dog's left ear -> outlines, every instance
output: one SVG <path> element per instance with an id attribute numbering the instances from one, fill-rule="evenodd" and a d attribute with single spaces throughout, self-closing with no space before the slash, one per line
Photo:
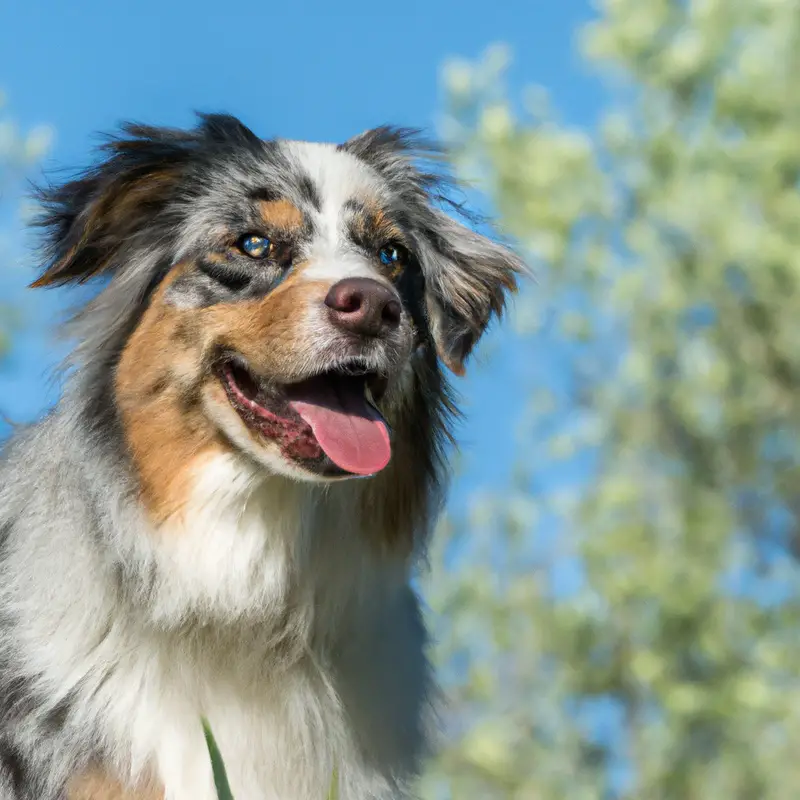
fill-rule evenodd
<path id="1" fill-rule="evenodd" d="M 509 249 L 471 230 L 438 210 L 431 210 L 431 221 L 419 256 L 425 280 L 426 307 L 432 336 L 440 359 L 456 375 L 463 375 L 467 358 L 493 318 L 502 314 L 508 293 L 517 291 L 517 276 L 527 271 L 522 260 Z"/>
<path id="2" fill-rule="evenodd" d="M 426 286 L 426 309 L 432 336 L 440 359 L 456 374 L 463 375 L 465 361 L 493 317 L 502 313 L 507 293 L 516 290 L 517 275 L 528 272 L 522 261 L 508 249 L 472 231 L 429 204 L 442 187 L 441 148 L 421 137 L 415 130 L 385 126 L 362 133 L 339 147 L 365 161 L 386 178 L 393 189 L 406 197 L 419 214 L 416 220 L 422 234 L 415 243 Z"/>

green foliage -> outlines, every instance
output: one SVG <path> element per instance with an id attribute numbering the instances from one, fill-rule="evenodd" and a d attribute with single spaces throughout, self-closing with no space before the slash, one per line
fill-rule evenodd
<path id="1" fill-rule="evenodd" d="M 531 389 L 521 433 L 516 481 L 505 496 L 477 502 L 470 516 L 444 524 L 427 592 L 437 617 L 446 621 L 436 652 L 451 700 L 447 747 L 422 784 L 425 798 L 730 798 L 780 800 L 800 795 L 800 572 L 794 556 L 800 552 L 800 104 L 800 5 L 789 0 L 604 0 L 598 19 L 582 31 L 581 48 L 589 64 L 607 79 L 610 106 L 592 135 L 559 124 L 541 91 L 530 91 L 522 114 L 503 89 L 506 52 L 496 47 L 480 65 L 453 64 L 448 73 L 450 104 L 447 129 L 461 173 L 487 188 L 502 225 L 530 251 L 540 279 L 518 303 L 516 345 L 527 360 L 556 362 L 559 375 Z"/>
<path id="2" fill-rule="evenodd" d="M 45 127 L 34 128 L 27 133 L 21 133 L 15 124 L 4 116 L 4 98 L 0 92 L 0 220 L 5 223 L 14 219 L 10 213 L 8 195 L 15 196 L 21 179 L 33 164 L 37 163 L 49 146 L 51 138 L 51 131 Z M 0 357 L 8 349 L 10 331 L 20 322 L 13 308 L 0 301 Z M 0 236 L 0 270 L 5 271 L 14 257 L 8 253 L 10 243 Z"/>

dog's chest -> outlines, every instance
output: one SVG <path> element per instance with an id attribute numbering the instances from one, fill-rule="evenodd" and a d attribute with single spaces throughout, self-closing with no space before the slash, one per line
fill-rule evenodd
<path id="1" fill-rule="evenodd" d="M 224 758 L 234 796 L 239 800 L 270 798 L 324 798 L 335 762 L 350 760 L 352 747 L 335 691 L 326 685 L 324 674 L 316 667 L 302 661 L 271 674 L 266 669 L 260 679 L 243 680 L 241 675 L 219 669 L 207 670 L 196 663 L 189 670 L 175 663 L 175 670 L 147 675 L 147 668 L 119 676 L 118 702 L 106 722 L 117 731 L 112 735 L 118 746 L 125 742 L 117 755 L 120 762 L 130 761 L 134 771 L 146 780 L 150 774 L 163 789 L 165 800 L 215 800 L 212 773 L 201 721 L 207 717 Z M 140 796 L 149 798 L 154 795 L 151 789 Z M 121 731 L 127 724 L 127 736 L 119 737 Z M 96 794 L 97 800 L 107 795 Z"/>
<path id="2" fill-rule="evenodd" d="M 158 531 L 142 557 L 155 576 L 147 596 L 156 621 L 171 624 L 190 615 L 207 614 L 207 626 L 187 635 L 119 622 L 111 634 L 93 637 L 81 631 L 66 675 L 64 661 L 53 667 L 65 685 L 73 683 L 73 673 L 93 676 L 81 689 L 83 714 L 105 743 L 109 771 L 153 781 L 166 800 L 217 800 L 201 720 L 207 717 L 223 755 L 235 800 L 313 800 L 326 797 L 334 767 L 341 779 L 343 799 L 396 797 L 392 776 L 414 770 L 422 739 L 418 723 L 428 682 L 417 605 L 404 582 L 401 565 L 372 557 L 355 531 L 335 523 L 344 518 L 285 493 L 249 494 L 246 502 L 225 462 L 213 466 L 229 478 L 223 499 L 211 491 L 198 493 L 204 502 L 192 502 L 180 526 Z M 117 794 L 113 782 L 91 778 L 92 794 L 77 794 L 69 800 L 151 800 L 153 793 Z"/>

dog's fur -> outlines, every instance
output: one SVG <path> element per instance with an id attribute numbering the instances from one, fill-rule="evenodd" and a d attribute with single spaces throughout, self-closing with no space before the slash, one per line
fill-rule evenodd
<path id="1" fill-rule="evenodd" d="M 106 281 L 75 319 L 78 342 L 60 404 L 44 420 L 10 438 L 0 470 L 0 796 L 1 800 L 210 799 L 215 796 L 200 717 L 208 718 L 224 756 L 236 800 L 323 800 L 335 773 L 344 799 L 406 797 L 426 752 L 433 690 L 420 605 L 408 582 L 439 509 L 446 474 L 443 456 L 453 407 L 442 365 L 457 373 L 523 267 L 514 254 L 444 214 L 445 188 L 435 153 L 405 130 L 375 129 L 338 146 L 260 139 L 231 116 L 207 115 L 190 132 L 129 125 L 107 144 L 102 162 L 69 183 L 42 191 L 45 264 L 36 286 Z M 268 384 L 290 384 L 349 360 L 383 376 L 386 390 L 379 404 L 392 429 L 392 460 L 378 475 L 347 481 L 293 456 L 285 441 L 258 434 L 232 406 L 216 367 L 233 352 Z M 322 314 L 324 296 L 336 280 L 354 275 L 371 277 L 399 293 L 403 315 L 395 332 L 369 339 L 344 336 Z M 236 249 L 236 238 L 255 229 L 282 243 L 272 260 L 257 263 Z M 403 244 L 411 255 L 396 268 L 387 269 L 375 256 L 388 241 Z"/>

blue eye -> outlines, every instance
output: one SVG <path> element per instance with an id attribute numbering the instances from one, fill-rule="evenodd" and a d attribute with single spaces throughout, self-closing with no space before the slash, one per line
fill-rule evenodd
<path id="1" fill-rule="evenodd" d="M 387 266 L 396 267 L 404 266 L 408 259 L 408 251 L 400 245 L 391 244 L 381 248 L 378 254 L 381 263 Z"/>
<path id="2" fill-rule="evenodd" d="M 241 239 L 239 246 L 242 251 L 249 256 L 256 259 L 266 257 L 270 253 L 272 246 L 269 238 L 254 234 L 248 234 Z"/>

